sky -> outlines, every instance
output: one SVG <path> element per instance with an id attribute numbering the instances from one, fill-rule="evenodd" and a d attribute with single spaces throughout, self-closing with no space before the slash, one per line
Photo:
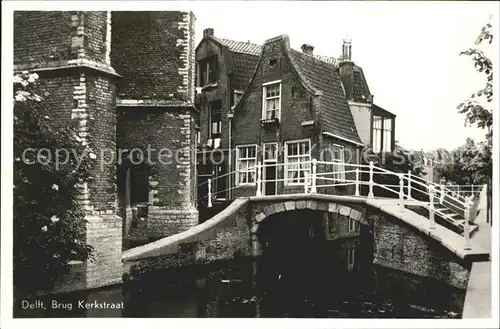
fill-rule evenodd
<path id="1" fill-rule="evenodd" d="M 457 104 L 485 85 L 485 78 L 475 71 L 471 58 L 458 54 L 472 46 L 482 26 L 499 10 L 496 2 L 334 2 L 319 1 L 269 2 L 246 1 L 237 3 L 197 3 L 191 7 L 196 17 L 196 43 L 200 42 L 204 28 L 214 28 L 216 37 L 262 44 L 265 40 L 283 34 L 288 34 L 292 48 L 299 50 L 303 43 L 313 44 L 315 54 L 327 55 L 337 57 L 340 53 L 343 38 L 348 37 L 352 40 L 352 60 L 362 67 L 376 104 L 396 114 L 396 139 L 404 148 L 429 150 L 441 147 L 449 149 L 462 145 L 468 136 L 478 140 L 484 139 L 485 131 L 475 128 L 465 128 L 464 121 L 465 117 L 457 112 Z"/>

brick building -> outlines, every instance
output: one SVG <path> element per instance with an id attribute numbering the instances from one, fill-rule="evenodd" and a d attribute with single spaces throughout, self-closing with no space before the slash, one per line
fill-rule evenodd
<path id="1" fill-rule="evenodd" d="M 234 112 L 234 130 L 239 132 L 232 137 L 236 155 L 234 162 L 239 171 L 235 178 L 235 195 L 244 195 L 254 193 L 255 170 L 249 169 L 259 161 L 266 165 L 263 171 L 263 179 L 279 181 L 264 183 L 263 194 L 276 194 L 283 190 L 302 192 L 305 180 L 312 168 L 299 162 L 315 158 L 332 163 L 328 167 L 317 170 L 340 171 L 347 169 L 342 163 L 359 163 L 359 151 L 364 146 L 359 137 L 342 85 L 336 66 L 313 56 L 313 46 L 303 44 L 301 52 L 291 49 L 288 36 L 279 36 L 265 42 L 260 60 L 250 84 Z M 349 191 L 351 187 L 336 187 L 336 193 L 343 194 Z M 341 181 L 349 178 L 343 172 L 331 178 Z"/>
<path id="2" fill-rule="evenodd" d="M 198 176 L 198 182 L 201 187 L 199 195 L 206 195 L 206 184 L 202 184 L 209 178 L 214 178 L 214 188 L 217 198 L 228 198 L 227 188 L 231 185 L 231 176 L 223 176 L 228 172 L 232 171 L 231 167 L 230 140 L 234 131 L 231 127 L 231 121 L 232 110 L 239 101 L 247 87 L 253 75 L 263 47 L 247 42 L 241 42 L 215 37 L 213 28 L 204 29 L 203 37 L 196 49 L 197 75 L 197 85 L 200 91 L 197 100 L 197 107 L 200 111 L 198 127 L 199 131 Z M 206 203 L 206 199 L 201 198 L 200 203 Z"/>
<path id="3" fill-rule="evenodd" d="M 196 169 L 195 155 L 191 150 L 195 139 L 194 92 L 194 15 L 189 12 L 111 12 L 18 11 L 14 13 L 14 71 L 34 71 L 40 76 L 40 93 L 55 126 L 62 125 L 69 120 L 79 120 L 80 134 L 98 153 L 92 172 L 93 180 L 82 187 L 81 203 L 87 214 L 86 240 L 96 251 L 95 263 L 76 264 L 67 279 L 57 287 L 58 291 L 92 288 L 122 282 L 122 238 L 130 224 L 131 206 L 145 202 L 149 207 L 148 234 L 152 237 L 165 236 L 197 224 L 194 181 Z M 178 160 L 171 156 L 169 164 L 156 164 L 158 149 L 168 148 L 173 156 L 178 155 Z M 147 152 L 148 145 L 152 150 L 153 163 L 144 161 L 139 164 L 135 155 Z"/>

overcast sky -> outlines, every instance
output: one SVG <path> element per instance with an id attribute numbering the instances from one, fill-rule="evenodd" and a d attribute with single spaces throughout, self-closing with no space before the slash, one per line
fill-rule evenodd
<path id="1" fill-rule="evenodd" d="M 464 116 L 457 113 L 457 105 L 485 83 L 483 76 L 475 71 L 470 57 L 459 56 L 459 52 L 472 46 L 481 28 L 488 20 L 490 15 L 498 12 L 498 5 L 494 2 L 418 2 L 300 2 L 262 2 L 249 1 L 237 3 L 196 3 L 191 7 L 196 16 L 196 43 L 201 39 L 203 28 L 215 28 L 215 36 L 261 44 L 267 39 L 282 34 L 289 35 L 292 48 L 299 49 L 303 43 L 313 44 L 316 54 L 335 56 L 340 55 L 342 40 L 347 34 L 352 40 L 353 61 L 363 69 L 376 104 L 396 114 L 396 138 L 403 147 L 417 149 L 452 148 L 462 144 L 467 136 L 483 140 L 485 131 L 464 127 Z"/>

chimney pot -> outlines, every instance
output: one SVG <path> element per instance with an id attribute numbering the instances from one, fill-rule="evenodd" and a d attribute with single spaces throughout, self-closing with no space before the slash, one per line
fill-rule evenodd
<path id="1" fill-rule="evenodd" d="M 309 44 L 303 44 L 301 47 L 303 53 L 310 55 L 313 55 L 314 48 L 315 47 Z"/>
<path id="2" fill-rule="evenodd" d="M 212 28 L 208 28 L 203 31 L 203 36 L 204 38 L 208 36 L 214 36 L 214 29 Z"/>

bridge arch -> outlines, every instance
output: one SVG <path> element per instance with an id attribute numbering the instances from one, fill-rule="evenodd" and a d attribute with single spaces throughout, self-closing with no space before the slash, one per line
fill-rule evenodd
<path id="1" fill-rule="evenodd" d="M 325 200 L 298 200 L 296 201 L 287 201 L 263 202 L 255 203 L 253 207 L 251 222 L 251 230 L 252 234 L 256 234 L 258 232 L 260 224 L 267 218 L 279 213 L 287 212 L 297 210 L 312 210 L 325 212 L 335 214 L 339 214 L 347 219 L 351 219 L 363 225 L 369 225 L 368 217 L 366 215 L 366 210 L 362 207 L 358 207 Z"/>

